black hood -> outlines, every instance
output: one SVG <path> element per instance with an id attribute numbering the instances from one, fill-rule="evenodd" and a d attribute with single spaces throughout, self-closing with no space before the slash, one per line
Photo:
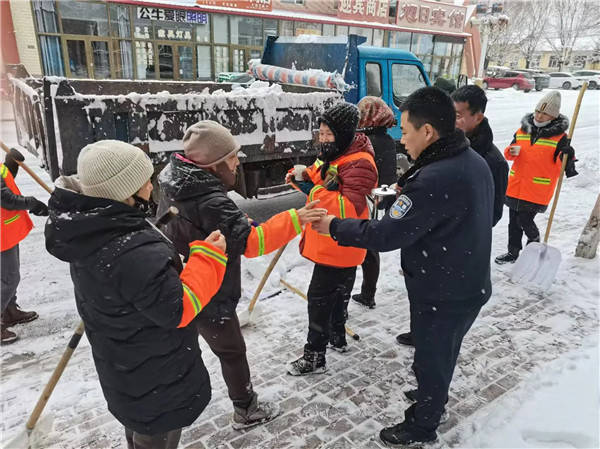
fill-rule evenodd
<path id="1" fill-rule="evenodd" d="M 91 197 L 82 195 L 78 179 L 74 176 L 58 178 L 55 189 L 48 203 L 49 215 L 45 228 L 46 247 L 49 253 L 61 260 L 68 262 L 81 262 L 85 263 L 85 259 L 103 250 L 110 241 L 120 238 L 127 239 L 134 232 L 149 228 L 150 224 L 146 222 L 144 214 L 137 209 L 126 204 L 108 199 Z"/>
<path id="2" fill-rule="evenodd" d="M 534 113 L 529 113 L 524 116 L 521 121 L 521 128 L 528 134 L 536 134 L 536 138 L 542 138 L 555 136 L 566 132 L 569 126 L 569 119 L 565 116 L 561 114 L 547 125 L 543 127 L 539 128 L 535 126 L 533 121 L 534 117 Z"/>
<path id="3" fill-rule="evenodd" d="M 181 160 L 173 153 L 170 158 L 170 162 L 160 173 L 158 179 L 160 187 L 166 196 L 173 200 L 180 201 L 216 192 L 226 192 L 226 188 L 222 183 L 215 175 L 208 171 L 195 165 Z"/>

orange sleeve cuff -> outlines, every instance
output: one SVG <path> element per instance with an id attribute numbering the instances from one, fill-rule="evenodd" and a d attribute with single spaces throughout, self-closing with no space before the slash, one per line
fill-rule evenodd
<path id="1" fill-rule="evenodd" d="M 227 261 L 227 256 L 220 250 L 208 242 L 197 240 L 189 244 L 190 248 L 189 259 L 184 269 L 180 274 L 183 290 L 183 312 L 181 321 L 177 327 L 186 327 L 194 318 L 210 301 L 219 289 L 222 283 L 226 269 Z"/>
<path id="2" fill-rule="evenodd" d="M 244 256 L 250 258 L 258 257 L 269 253 L 283 246 L 303 231 L 302 230 L 297 212 L 294 208 L 289 210 L 279 213 L 257 227 L 252 227 L 250 235 L 248 237 Z"/>

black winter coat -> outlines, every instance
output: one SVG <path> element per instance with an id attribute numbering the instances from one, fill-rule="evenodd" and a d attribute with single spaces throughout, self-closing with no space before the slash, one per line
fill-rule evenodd
<path id="1" fill-rule="evenodd" d="M 140 211 L 123 203 L 79 194 L 78 183 L 74 178 L 62 178 L 56 183 L 66 188 L 56 188 L 49 201 L 50 216 L 45 228 L 46 248 L 54 256 L 69 263 L 78 312 L 83 320 L 101 385 L 109 410 L 125 426 L 143 435 L 162 433 L 192 424 L 211 400 L 211 388 L 208 373 L 202 361 L 197 334 L 192 326 L 177 328 L 183 313 L 183 292 L 178 270 L 181 265 L 174 248 L 150 226 Z"/>
<path id="2" fill-rule="evenodd" d="M 396 162 L 396 147 L 394 139 L 387 133 L 386 127 L 378 127 L 364 130 L 372 145 L 375 155 L 375 160 L 378 173 L 378 185 L 390 185 L 397 181 Z"/>
<path id="3" fill-rule="evenodd" d="M 195 320 L 213 319 L 217 320 L 234 316 L 241 293 L 241 256 L 244 254 L 251 229 L 246 216 L 229 197 L 221 181 L 210 172 L 179 159 L 172 154 L 170 162 L 159 175 L 159 184 L 163 194 L 158 209 L 159 217 L 171 204 L 179 208 L 179 216 L 168 223 L 163 231 L 172 240 L 180 254 L 187 256 L 189 242 L 207 237 L 210 232 L 219 229 L 226 238 L 228 259 L 226 271 L 221 288 Z"/>
<path id="4" fill-rule="evenodd" d="M 494 185 L 494 209 L 493 226 L 502 218 L 505 197 L 508 181 L 508 175 L 509 169 L 507 161 L 497 147 L 493 144 L 493 134 L 486 117 L 471 135 L 467 135 L 471 144 L 471 148 L 484 158 L 492 174 Z"/>
<path id="5" fill-rule="evenodd" d="M 329 232 L 340 245 L 355 246 L 382 252 L 401 249 L 401 263 L 411 306 L 422 309 L 435 307 L 439 311 L 463 308 L 467 309 L 484 304 L 491 296 L 490 263 L 494 190 L 492 176 L 483 158 L 469 148 L 459 154 L 427 164 L 408 178 L 400 196 L 382 220 L 333 219 Z M 461 140 L 448 142 L 448 145 L 469 146 L 463 136 Z"/>

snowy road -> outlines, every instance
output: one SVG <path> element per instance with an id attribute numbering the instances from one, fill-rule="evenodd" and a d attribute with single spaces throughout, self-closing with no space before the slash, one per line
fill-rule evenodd
<path id="1" fill-rule="evenodd" d="M 599 131 L 600 91 L 587 91 L 572 146 L 577 151 L 579 176 L 565 181 L 549 243 L 562 251 L 563 261 L 553 288 L 545 294 L 508 282 L 508 268 L 492 265 L 494 294 L 466 338 L 450 391 L 450 420 L 439 429 L 443 445 L 453 447 L 599 447 L 598 364 L 599 259 L 585 260 L 573 256 L 577 240 L 599 193 Z M 408 305 L 403 280 L 398 274 L 398 252 L 383 254 L 376 310 L 367 310 L 351 303 L 348 325 L 361 335 L 361 342 L 351 342 L 351 352 L 328 354 L 329 374 L 301 379 L 285 376 L 285 363 L 299 355 L 306 336 L 306 305 L 301 299 L 286 291 L 260 304 L 254 325 L 244 329 L 254 384 L 261 397 L 279 401 L 285 413 L 273 422 L 242 433 L 227 426 L 231 408 L 216 359 L 201 341 L 213 385 L 213 400 L 197 421 L 183 433 L 181 448 L 379 448 L 378 431 L 383 426 L 399 421 L 408 405 L 401 392 L 415 383 L 410 370 L 412 350 L 395 345 L 394 336 L 408 326 Z M 36 227 L 21 246 L 22 264 L 19 302 L 25 310 L 35 309 L 41 316 L 35 322 L 13 328 L 21 338 L 15 344 L 1 348 L 2 371 L 0 409 L 3 448 L 21 430 L 79 320 L 75 307 L 68 266 L 52 257 L 44 250 L 43 219 L 33 216 Z M 125 445 L 122 427 L 107 411 L 93 365 L 89 345 L 84 337 L 44 411 L 51 426 L 44 429 L 39 448 L 119 448 Z M 508 144 L 524 113 L 532 111 L 543 92 L 522 93 L 510 90 L 489 92 L 488 115 L 498 148 Z M 298 255 L 297 242 L 291 242 L 262 293 L 266 296 L 280 289 L 280 277 L 305 290 L 313 266 Z M 244 295 L 240 311 L 255 288 L 271 257 L 243 261 Z M 493 257 L 505 250 L 507 239 L 508 212 L 494 230 Z M 23 193 L 47 200 L 48 195 L 23 173 L 16 179 Z M 1 139 L 10 144 L 17 144 L 12 122 L 2 121 Z M 563 112 L 570 117 L 578 93 L 563 91 Z M 254 201 L 248 207 L 264 210 L 269 203 Z M 278 199 L 272 210 L 287 207 L 286 200 Z M 545 229 L 547 214 L 536 219 L 541 229 Z M 360 286 L 360 269 L 356 285 Z"/>

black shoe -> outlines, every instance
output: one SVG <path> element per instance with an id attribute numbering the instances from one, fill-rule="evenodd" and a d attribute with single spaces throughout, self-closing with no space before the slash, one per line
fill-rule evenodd
<path id="1" fill-rule="evenodd" d="M 298 359 L 290 363 L 287 370 L 290 375 L 297 376 L 301 376 L 311 374 L 321 374 L 327 372 L 325 356 L 325 352 L 311 351 L 305 348 L 304 355 Z"/>
<path id="2" fill-rule="evenodd" d="M 347 352 L 349 350 L 345 336 L 345 334 L 341 334 L 343 335 L 332 335 L 330 338 L 329 346 L 328 347 L 338 352 L 343 353 Z"/>
<path id="3" fill-rule="evenodd" d="M 409 346 L 414 346 L 412 336 L 410 332 L 406 333 L 404 333 L 397 336 L 396 339 L 399 344 Z"/>
<path id="4" fill-rule="evenodd" d="M 437 436 L 436 432 L 417 432 L 412 428 L 407 425 L 403 422 L 393 426 L 385 428 L 380 431 L 380 439 L 388 446 L 393 446 L 391 447 L 399 446 L 404 447 L 416 443 L 427 443 L 437 441 Z"/>
<path id="5" fill-rule="evenodd" d="M 352 294 L 352 299 L 360 304 L 364 305 L 370 309 L 374 309 L 376 305 L 375 301 L 374 300 L 374 296 L 370 296 L 364 295 L 361 293 L 353 295 Z"/>
<path id="6" fill-rule="evenodd" d="M 500 265 L 508 263 L 514 263 L 518 258 L 518 253 L 514 253 L 508 252 L 504 254 L 495 258 L 495 262 Z"/>
<path id="7" fill-rule="evenodd" d="M 412 402 L 416 402 L 417 400 L 418 389 L 414 389 L 412 390 L 410 390 L 404 391 L 404 396 Z"/>

